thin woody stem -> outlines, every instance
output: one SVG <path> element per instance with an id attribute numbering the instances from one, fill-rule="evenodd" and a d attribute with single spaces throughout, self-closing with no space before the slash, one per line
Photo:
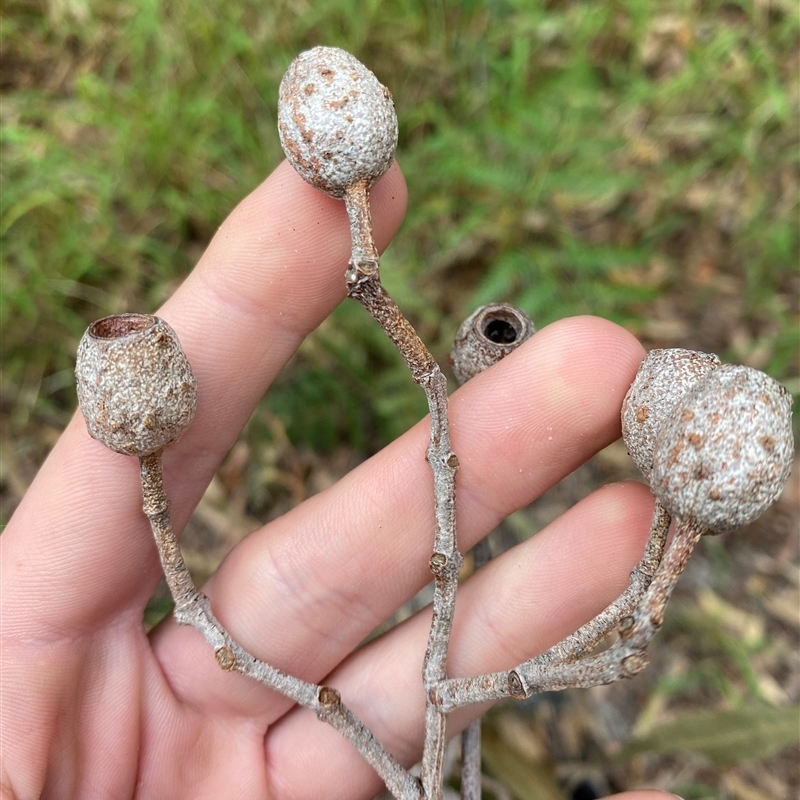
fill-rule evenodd
<path id="1" fill-rule="evenodd" d="M 470 723 L 461 735 L 461 773 L 460 790 L 461 800 L 481 800 L 482 790 L 481 749 L 481 733 L 482 719 L 478 717 Z M 473 572 L 477 572 L 491 560 L 492 554 L 488 538 L 483 538 L 472 548 L 473 566 Z"/>
<path id="2" fill-rule="evenodd" d="M 573 660 L 589 652 L 616 628 L 624 617 L 630 614 L 639 602 L 650 584 L 664 555 L 664 549 L 671 519 L 669 514 L 660 503 L 656 502 L 644 556 L 631 573 L 629 585 L 620 597 L 592 620 L 537 658 L 537 663 L 561 663 Z"/>
<path id="3" fill-rule="evenodd" d="M 461 735 L 461 783 L 460 794 L 461 800 L 481 800 L 481 785 L 482 781 L 481 764 L 481 719 L 477 718 L 470 723 Z"/>
<path id="4" fill-rule="evenodd" d="M 143 511 L 148 518 L 153 532 L 165 577 L 171 594 L 175 602 L 175 617 L 179 623 L 184 624 L 183 618 L 201 598 L 201 593 L 196 588 L 183 558 L 176 538 L 173 533 L 169 516 L 169 501 L 163 484 L 162 457 L 162 450 L 140 458 L 140 475 L 143 498 Z"/>
<path id="5" fill-rule="evenodd" d="M 319 719 L 331 725 L 352 743 L 383 779 L 387 787 L 398 800 L 423 800 L 422 788 L 417 778 L 411 776 L 341 701 L 338 691 L 330 687 L 312 684 L 290 675 L 258 659 L 236 643 L 211 611 L 208 598 L 197 590 L 183 558 L 169 519 L 169 503 L 163 484 L 161 450 L 154 454 L 140 458 L 140 469 L 143 497 L 143 509 L 150 522 L 167 582 L 175 602 L 175 619 L 179 624 L 188 625 L 199 631 L 213 648 L 217 663 L 222 670 L 240 672 L 278 692 L 314 712 Z"/>
<path id="6" fill-rule="evenodd" d="M 650 530 L 643 557 L 631 573 L 629 585 L 619 598 L 575 632 L 544 652 L 512 670 L 504 671 L 468 678 L 450 679 L 438 689 L 440 693 L 438 700 L 447 711 L 476 703 L 489 702 L 515 695 L 513 673 L 526 665 L 539 669 L 571 662 L 589 652 L 634 611 L 646 592 L 663 559 L 666 540 L 671 518 L 661 504 L 657 502 L 654 509 Z"/>
<path id="7" fill-rule="evenodd" d="M 646 648 L 663 624 L 665 608 L 679 577 L 683 571 L 696 544 L 706 529 L 691 522 L 679 521 L 674 535 L 653 580 L 643 598 L 632 614 L 623 619 L 620 629 L 620 639 L 605 652 L 559 665 L 540 665 L 527 662 L 511 672 L 508 680 L 513 688 L 513 696 L 522 699 L 543 691 L 553 691 L 568 688 L 586 688 L 610 683 L 637 675 L 647 664 Z"/>
<path id="8" fill-rule="evenodd" d="M 422 764 L 422 780 L 426 799 L 435 800 L 441 799 L 446 738 L 446 714 L 431 701 L 433 688 L 446 680 L 446 660 L 455 606 L 455 598 L 462 557 L 457 548 L 455 513 L 455 477 L 459 462 L 450 445 L 446 380 L 436 362 L 408 321 L 380 283 L 379 262 L 371 225 L 368 190 L 365 184 L 356 184 L 345 193 L 345 203 L 350 222 L 353 248 L 350 266 L 346 274 L 349 295 L 360 302 L 380 325 L 404 358 L 414 380 L 425 392 L 430 412 L 430 441 L 426 456 L 433 473 L 435 514 L 434 546 L 429 565 L 435 580 L 431 627 L 423 665 L 423 677 L 426 699 L 425 741 Z"/>

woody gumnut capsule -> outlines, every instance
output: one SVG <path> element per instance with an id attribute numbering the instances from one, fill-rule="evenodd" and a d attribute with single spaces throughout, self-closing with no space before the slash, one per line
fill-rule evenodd
<path id="1" fill-rule="evenodd" d="M 669 513 L 679 519 L 690 520 L 712 532 L 720 532 L 751 523 L 777 500 L 790 474 L 794 451 L 791 418 L 792 397 L 783 386 L 763 372 L 741 365 L 723 365 L 711 372 L 680 400 L 674 412 L 659 431 L 654 447 L 651 490 Z"/>
<path id="2" fill-rule="evenodd" d="M 629 454 L 641 471 L 646 480 L 650 480 L 655 442 L 662 425 L 670 416 L 682 398 L 705 376 L 720 365 L 717 355 L 679 348 L 651 350 L 641 363 L 634 380 L 623 401 L 621 420 L 623 439 Z"/>
<path id="3" fill-rule="evenodd" d="M 160 317 L 141 314 L 123 314 L 103 318 L 88 327 L 78 347 L 76 370 L 78 400 L 90 435 L 117 453 L 140 457 L 152 454 L 179 438 L 190 425 L 196 410 L 197 384 L 189 363 L 172 328 Z"/>
<path id="4" fill-rule="evenodd" d="M 473 377 L 501 360 L 534 334 L 535 328 L 533 323 L 524 311 L 508 303 L 498 303 L 480 307 L 463 322 L 456 334 L 449 357 L 457 382 L 461 385 Z"/>
<path id="5" fill-rule="evenodd" d="M 346 51 L 331 47 L 316 47 L 297 56 L 286 71 L 279 88 L 278 125 L 280 140 L 287 158 L 294 168 L 308 183 L 336 198 L 343 198 L 349 187 L 359 183 L 369 188 L 387 171 L 393 160 L 398 136 L 397 119 L 390 91 L 380 83 L 372 72 Z"/>

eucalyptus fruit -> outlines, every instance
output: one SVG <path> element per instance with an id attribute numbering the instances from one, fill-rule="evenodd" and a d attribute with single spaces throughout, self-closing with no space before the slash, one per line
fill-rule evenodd
<path id="1" fill-rule="evenodd" d="M 182 436 L 193 420 L 197 401 L 197 384 L 190 365 L 172 328 L 162 318 L 144 314 L 120 314 L 95 321 L 86 331 L 78 347 L 76 370 L 78 400 L 90 435 L 117 453 L 141 457 L 154 453 Z"/>

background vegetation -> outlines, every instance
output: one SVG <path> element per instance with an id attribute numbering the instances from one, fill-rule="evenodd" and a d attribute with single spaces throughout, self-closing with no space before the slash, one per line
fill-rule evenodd
<path id="1" fill-rule="evenodd" d="M 480 303 L 503 298 L 525 307 L 540 327 L 561 316 L 592 312 L 625 324 L 649 346 L 688 346 L 766 370 L 799 392 L 798 374 L 798 68 L 800 23 L 792 0 L 710 1 L 350 0 L 6 0 L 2 9 L 0 291 L 2 465 L 0 510 L 6 520 L 74 407 L 72 368 L 76 343 L 89 321 L 112 312 L 155 309 L 187 274 L 226 215 L 281 159 L 274 115 L 278 81 L 294 54 L 318 43 L 339 45 L 358 55 L 393 90 L 401 128 L 398 155 L 410 187 L 410 213 L 385 258 L 385 281 L 441 362 L 460 321 Z M 787 798 L 798 794 L 797 755 L 775 731 L 796 730 L 798 618 L 797 486 L 764 522 L 726 545 L 712 541 L 687 579 L 664 637 L 670 649 L 636 685 L 568 696 L 493 716 L 486 764 L 518 798 L 547 798 L 656 783 L 688 798 Z M 301 500 L 383 445 L 424 413 L 424 399 L 400 367 L 396 354 L 356 305 L 344 304 L 305 345 L 255 415 L 212 486 L 186 538 L 197 574 L 207 574 L 236 537 Z M 566 502 L 629 470 L 614 447 L 555 494 L 508 522 L 505 538 L 532 534 Z M 507 764 L 508 742 L 522 747 L 525 757 Z M 719 716 L 694 720 L 686 713 L 700 706 Z M 768 730 L 764 749 L 752 745 L 759 725 Z M 658 737 L 664 719 L 680 727 Z M 672 755 L 688 740 L 693 751 Z"/>

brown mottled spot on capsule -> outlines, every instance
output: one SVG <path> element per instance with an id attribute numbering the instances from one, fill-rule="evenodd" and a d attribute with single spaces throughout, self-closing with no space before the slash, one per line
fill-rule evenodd
<path id="1" fill-rule="evenodd" d="M 650 409 L 646 406 L 642 406 L 637 409 L 636 415 L 636 419 L 638 423 L 643 423 L 647 420 L 650 415 Z"/>
<path id="2" fill-rule="evenodd" d="M 690 409 L 684 409 L 681 414 L 681 419 L 687 422 L 693 420 L 695 416 L 694 412 Z"/>
<path id="3" fill-rule="evenodd" d="M 702 481 L 707 479 L 711 476 L 711 472 L 705 464 L 701 463 L 696 468 L 694 472 L 694 477 L 698 480 Z"/>
<path id="4" fill-rule="evenodd" d="M 314 84 L 309 82 L 305 85 L 304 90 L 305 95 L 309 96 L 314 93 L 315 89 L 315 85 Z"/>
<path id="5" fill-rule="evenodd" d="M 309 169 L 311 165 L 308 160 L 305 159 L 303 155 L 303 151 L 296 141 L 292 139 L 284 137 L 284 146 L 291 154 L 293 159 L 298 163 L 302 165 L 305 169 Z"/>
<path id="6" fill-rule="evenodd" d="M 322 69 L 321 68 L 320 73 L 321 77 L 327 81 L 325 82 L 332 83 L 334 76 L 334 71 L 326 67 Z"/>
<path id="7" fill-rule="evenodd" d="M 327 103 L 327 107 L 332 110 L 337 111 L 344 107 L 349 102 L 350 98 L 349 96 L 345 96 L 338 100 L 332 100 Z"/>
<path id="8" fill-rule="evenodd" d="M 155 417 L 151 414 L 144 415 L 143 422 L 144 426 L 149 430 L 155 429 L 156 425 L 156 421 Z"/>
<path id="9" fill-rule="evenodd" d="M 721 498 L 721 494 L 718 488 L 714 487 L 709 490 L 708 495 L 709 499 L 715 501 L 719 501 Z"/>
<path id="10" fill-rule="evenodd" d="M 689 435 L 689 441 L 697 450 L 701 447 L 703 443 L 703 436 L 696 432 L 694 432 Z"/>
<path id="11" fill-rule="evenodd" d="M 301 112 L 295 111 L 292 116 L 294 122 L 304 141 L 309 142 L 313 139 L 313 132 L 307 126 L 307 117 Z"/>
<path id="12" fill-rule="evenodd" d="M 358 81 L 360 77 L 358 73 L 356 72 L 352 72 L 350 73 L 350 77 L 354 82 Z"/>
<path id="13" fill-rule="evenodd" d="M 719 412 L 715 412 L 710 415 L 709 420 L 712 425 L 718 425 L 723 418 Z"/>
<path id="14" fill-rule="evenodd" d="M 774 437 L 768 435 L 764 435 L 759 441 L 761 445 L 767 452 L 772 453 L 775 449 L 776 445 L 776 441 Z"/>
<path id="15" fill-rule="evenodd" d="M 393 100 L 393 96 L 389 88 L 385 86 L 382 86 L 382 90 L 385 98 L 389 100 Z"/>

